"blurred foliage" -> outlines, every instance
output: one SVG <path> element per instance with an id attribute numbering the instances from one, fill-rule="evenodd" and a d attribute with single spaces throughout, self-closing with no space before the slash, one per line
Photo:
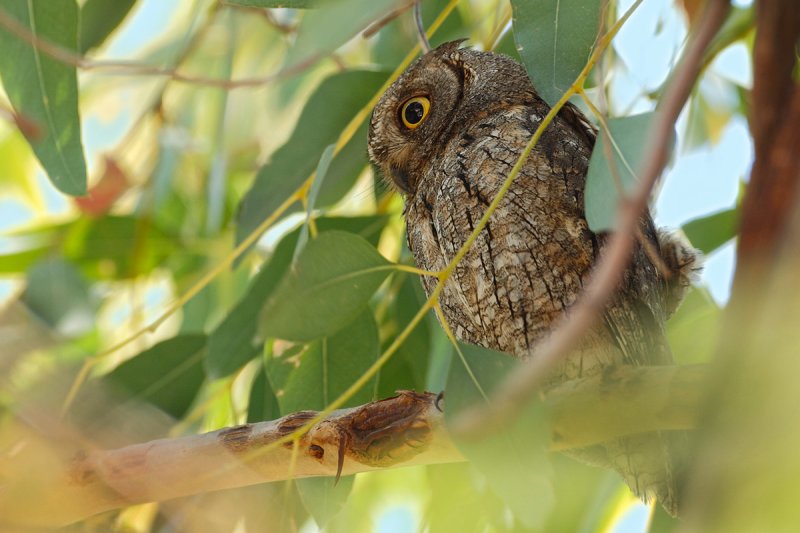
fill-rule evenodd
<path id="1" fill-rule="evenodd" d="M 1 365 L 0 404 L 8 413 L 27 408 L 24 402 L 50 375 L 75 376 L 77 364 L 124 403 L 169 415 L 172 436 L 274 417 L 300 409 L 323 409 L 352 385 L 403 331 L 426 301 L 417 277 L 396 265 L 412 265 L 401 220 L 402 202 L 368 166 L 366 148 L 368 105 L 418 40 L 408 3 L 396 1 L 348 0 L 198 0 L 155 9 L 156 0 L 8 0 L 0 9 L 38 44 L 36 48 L 0 23 L 0 74 L 5 92 L 0 104 L 36 126 L 36 135 L 0 121 L 0 187 L 36 213 L 27 224 L 4 233 L 0 242 L 0 274 L 24 287 L 15 298 L 27 309 L 26 319 L 51 331 L 57 341 L 15 354 Z M 593 531 L 607 527 L 634 502 L 614 475 L 547 452 L 544 408 L 534 404 L 525 423 L 478 445 L 461 444 L 471 463 L 371 473 L 340 481 L 316 480 L 228 491 L 161 504 L 156 512 L 133 508 L 99 522 L 142 531 L 199 530 L 295 530 L 311 517 L 330 531 L 370 531 L 389 520 L 413 530 L 448 531 Z M 599 0 L 462 0 L 431 39 L 434 45 L 458 38 L 520 58 L 546 101 L 555 102 L 585 64 L 605 19 L 615 17 Z M 405 389 L 448 390 L 448 405 L 455 413 L 491 390 L 514 362 L 503 355 L 465 345 L 455 351 L 430 312 L 405 338 L 395 355 L 345 405 L 355 405 Z M 620 188 L 633 185 L 651 113 L 635 115 L 609 103 L 611 146 L 601 134 L 587 189 L 587 213 L 596 229 L 612 228 Z M 679 362 L 708 362 L 716 344 L 722 310 L 704 288 L 695 288 L 667 328 Z M 718 101 L 712 91 L 698 87 L 691 100 L 681 154 L 716 141 L 725 122 L 746 112 L 746 89 L 719 79 L 736 98 Z M 686 223 L 683 230 L 708 254 L 736 236 L 737 206 Z M 736 9 L 712 53 L 749 39 L 753 22 L 751 9 Z M 69 419 L 75 432 L 103 423 L 109 432 L 124 420 L 111 409 L 102 417 Z M 132 20 L 147 10 L 165 18 L 151 35 L 131 34 Z M 608 93 L 625 65 L 609 52 L 603 80 L 591 82 Z M 425 0 L 421 14 L 427 28 L 447 6 L 446 0 Z M 106 398 L 80 385 L 79 401 L 104 410 Z M 263 225 L 267 233 L 237 257 L 231 252 Z M 49 404 L 36 407 L 58 412 L 70 387 L 62 386 Z M 360 33 L 392 12 L 395 16 L 367 38 Z M 112 68 L 101 63 L 113 59 L 133 62 Z"/>

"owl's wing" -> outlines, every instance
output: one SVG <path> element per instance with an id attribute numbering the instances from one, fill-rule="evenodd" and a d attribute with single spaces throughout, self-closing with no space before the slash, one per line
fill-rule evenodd
<path id="1" fill-rule="evenodd" d="M 665 324 L 667 316 L 666 281 L 657 268 L 651 261 L 641 244 L 637 243 L 631 265 L 626 272 L 618 292 L 611 304 L 606 308 L 603 318 L 604 323 L 628 363 L 634 365 L 666 365 L 674 363 L 665 332 Z M 649 240 L 654 250 L 660 253 L 656 229 L 650 215 L 646 214 L 642 221 L 641 230 L 643 237 Z"/>
<path id="2" fill-rule="evenodd" d="M 585 115 L 576 106 L 568 101 L 562 108 L 558 114 L 587 145 L 591 150 L 594 146 L 597 135 L 597 130 Z"/>

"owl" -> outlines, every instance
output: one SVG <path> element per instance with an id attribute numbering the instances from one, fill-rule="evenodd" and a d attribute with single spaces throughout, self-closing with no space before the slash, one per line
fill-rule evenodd
<path id="1" fill-rule="evenodd" d="M 408 245 L 419 267 L 429 271 L 442 271 L 468 238 L 504 182 L 531 137 L 550 109 L 537 93 L 522 65 L 500 54 L 460 48 L 460 41 L 444 44 L 418 59 L 389 87 L 373 111 L 368 144 L 370 158 L 391 185 L 404 195 Z M 577 301 L 607 241 L 607 235 L 591 232 L 585 219 L 584 192 L 587 171 L 597 132 L 580 110 L 568 103 L 547 128 L 503 200 L 443 288 L 439 300 L 444 318 L 460 340 L 525 358 Z M 665 321 L 681 301 L 699 264 L 698 253 L 672 233 L 657 230 L 648 212 L 641 217 L 639 230 L 663 265 L 659 270 L 645 248 L 638 244 L 616 295 L 604 310 L 601 321 L 587 333 L 576 350 L 567 356 L 549 379 L 548 386 L 597 374 L 620 365 L 670 365 L 673 361 L 664 330 Z M 677 514 L 680 471 L 676 455 L 680 435 L 645 433 L 573 452 L 582 460 L 616 469 L 637 496 L 656 499 L 672 514 Z M 422 276 L 424 288 L 430 296 L 438 280 Z"/>

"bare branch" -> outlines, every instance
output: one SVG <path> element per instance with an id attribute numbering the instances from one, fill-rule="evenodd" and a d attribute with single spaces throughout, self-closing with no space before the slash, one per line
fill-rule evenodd
<path id="1" fill-rule="evenodd" d="M 639 184 L 633 196 L 620 204 L 615 232 L 611 236 L 584 294 L 568 315 L 547 339 L 536 348 L 525 365 L 498 389 L 490 404 L 463 414 L 452 429 L 458 434 L 479 434 L 485 432 L 488 426 L 497 427 L 519 413 L 561 357 L 573 349 L 584 333 L 594 324 L 617 287 L 629 261 L 635 238 L 635 229 L 646 207 L 652 190 L 667 161 L 667 149 L 677 119 L 700 72 L 705 50 L 724 20 L 730 6 L 726 0 L 710 0 L 704 17 L 697 31 L 691 36 L 683 57 L 667 89 L 650 133 L 645 166 L 641 172 Z"/>
<path id="2" fill-rule="evenodd" d="M 431 46 L 426 33 L 422 19 L 422 14 L 421 12 L 422 0 L 417 0 L 414 6 L 414 17 L 417 30 L 422 51 L 423 54 L 427 53 L 431 51 Z"/>
<path id="3" fill-rule="evenodd" d="M 316 54 L 287 68 L 266 76 L 235 79 L 227 79 L 185 74 L 179 71 L 177 67 L 164 67 L 128 61 L 97 61 L 89 59 L 40 36 L 35 35 L 6 12 L 0 8 L 0 26 L 45 54 L 60 62 L 84 70 L 102 70 L 110 74 L 118 74 L 130 76 L 146 76 L 167 77 L 174 81 L 232 90 L 247 87 L 257 87 L 292 76 L 310 67 L 328 54 Z"/>
<path id="4" fill-rule="evenodd" d="M 297 412 L 275 421 L 236 426 L 201 435 L 158 440 L 113 450 L 80 452 L 69 460 L 49 461 L 64 445 L 28 431 L 20 438 L 21 430 L 0 432 L 0 443 L 25 442 L 25 446 L 4 469 L 4 484 L 21 488 L 14 491 L 0 490 L 1 526 L 50 527 L 64 525 L 104 511 L 150 501 L 160 501 L 210 491 L 294 478 L 343 475 L 394 467 L 464 461 L 445 429 L 440 399 L 436 394 L 404 391 L 395 397 L 336 412 L 316 424 L 298 442 L 298 452 L 293 461 L 293 441 L 274 446 L 318 415 L 312 411 Z M 709 369 L 704 366 L 623 368 L 598 376 L 566 383 L 548 392 L 545 400 L 551 408 L 552 449 L 559 450 L 581 447 L 641 431 L 687 429 L 695 426 Z"/>

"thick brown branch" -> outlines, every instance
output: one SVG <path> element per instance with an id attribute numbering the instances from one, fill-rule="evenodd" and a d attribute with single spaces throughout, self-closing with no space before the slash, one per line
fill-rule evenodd
<path id="1" fill-rule="evenodd" d="M 435 394 L 404 391 L 396 397 L 337 412 L 313 427 L 300 441 L 293 461 L 293 443 L 274 444 L 307 423 L 316 413 L 308 411 L 291 414 L 276 421 L 242 425 L 200 435 L 153 441 L 113 450 L 77 453 L 67 465 L 51 459 L 60 444 L 39 438 L 29 432 L 22 438 L 20 430 L 0 433 L 0 450 L 4 444 L 13 450 L 24 441 L 25 447 L 14 459 L 11 476 L 5 467 L 3 483 L 0 487 L 0 526 L 52 527 L 67 524 L 101 512 L 143 502 L 160 501 L 198 493 L 274 481 L 314 476 L 335 476 L 340 468 L 343 475 L 394 467 L 460 461 L 464 460 L 447 433 Z M 677 367 L 621 368 L 600 376 L 567 383 L 549 392 L 545 400 L 552 408 L 552 449 L 559 450 L 580 447 L 643 431 L 693 428 L 699 407 L 707 371 L 703 366 Z"/>

